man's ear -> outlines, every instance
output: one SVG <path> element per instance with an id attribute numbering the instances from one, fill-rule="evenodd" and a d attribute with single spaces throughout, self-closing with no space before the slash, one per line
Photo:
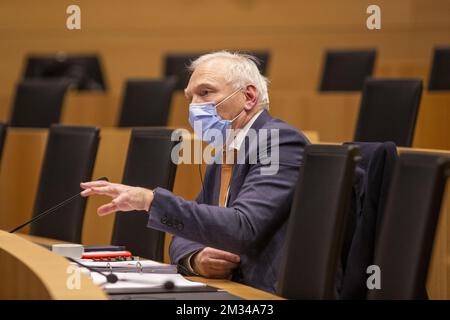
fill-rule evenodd
<path id="1" fill-rule="evenodd" d="M 245 95 L 246 102 L 245 105 L 245 109 L 248 111 L 252 110 L 257 104 L 258 98 L 258 93 L 256 87 L 253 85 L 248 85 L 245 89 L 244 93 Z"/>

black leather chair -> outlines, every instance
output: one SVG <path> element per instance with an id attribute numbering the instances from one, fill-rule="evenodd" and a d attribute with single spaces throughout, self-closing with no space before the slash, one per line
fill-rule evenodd
<path id="1" fill-rule="evenodd" d="M 31 80 L 26 80 L 18 84 L 10 122 L 11 127 L 32 127 L 47 128 L 54 124 L 59 123 L 61 112 L 63 105 L 64 97 L 69 85 L 68 81 L 60 80 L 48 80 L 35 79 Z"/>
<path id="2" fill-rule="evenodd" d="M 78 127 L 53 125 L 50 129 L 36 197 L 33 216 L 37 215 L 80 191 L 80 182 L 90 181 L 95 161 L 99 139 L 99 129 L 91 127 Z M 31 225 L 31 234 L 80 244 L 86 202 L 86 198 L 81 197 Z"/>
<path id="3" fill-rule="evenodd" d="M 411 154 L 401 154 L 397 164 L 389 194 L 378 240 L 376 246 L 374 262 L 380 269 L 381 289 L 370 289 L 368 295 L 368 299 L 422 299 L 427 297 L 425 288 L 430 258 L 432 251 L 435 232 L 447 178 L 450 174 L 450 158 L 445 158 L 437 155 L 409 153 Z"/>
<path id="4" fill-rule="evenodd" d="M 1 161 L 3 149 L 5 138 L 6 140 L 7 126 L 5 123 L 1 123 L 0 121 L 0 161 Z"/>
<path id="5" fill-rule="evenodd" d="M 422 91 L 422 80 L 414 79 L 367 79 L 364 86 L 355 135 L 353 141 L 368 142 L 379 142 L 392 141 L 398 146 L 410 147 L 412 144 L 418 111 L 420 103 Z"/>
<path id="6" fill-rule="evenodd" d="M 132 130 L 123 179 L 124 184 L 152 189 L 156 187 L 162 187 L 172 191 L 176 170 L 176 165 L 171 158 L 171 151 L 178 141 L 171 141 L 171 137 L 173 130 L 164 128 L 136 128 Z M 147 227 L 148 221 L 148 214 L 141 211 L 133 211 L 135 212 L 117 213 L 113 230 L 112 244 L 117 245 L 123 245 L 135 255 L 158 261 L 163 261 L 164 251 L 164 233 Z"/>
<path id="7" fill-rule="evenodd" d="M 177 82 L 174 90 L 184 90 L 189 82 L 190 74 L 189 70 L 187 68 L 191 62 L 207 52 L 195 52 L 193 53 L 172 53 L 166 54 L 164 64 L 164 74 L 166 77 L 173 76 L 177 76 Z M 237 50 L 240 52 L 249 54 L 254 56 L 258 59 L 260 63 L 258 67 L 262 75 L 266 75 L 267 73 L 268 65 L 270 57 L 270 52 L 266 51 L 259 51 Z"/>
<path id="8" fill-rule="evenodd" d="M 123 98 L 121 113 L 118 126 L 122 127 L 158 126 L 165 126 L 167 125 L 172 96 L 176 80 L 175 76 L 161 80 L 127 80 Z"/>
<path id="9" fill-rule="evenodd" d="M 285 298 L 294 299 L 331 299 L 336 297 L 335 286 L 336 271 L 342 246 L 346 223 L 350 205 L 352 185 L 356 161 L 358 157 L 358 149 L 353 146 L 321 145 L 310 145 L 305 148 L 304 159 L 293 200 L 280 269 L 277 293 Z"/>
<path id="10" fill-rule="evenodd" d="M 23 78 L 26 79 L 63 79 L 69 82 L 72 88 L 82 91 L 106 91 L 107 87 L 104 78 L 100 57 L 95 54 L 74 55 L 60 54 L 52 55 L 31 55 L 27 57 Z"/>
<path id="11" fill-rule="evenodd" d="M 370 49 L 368 50 L 328 50 L 326 53 L 322 76 L 319 91 L 361 91 L 363 87 L 365 78 L 372 76 L 376 55 L 376 49 Z"/>
<path id="12" fill-rule="evenodd" d="M 435 48 L 434 53 L 432 64 L 430 78 L 429 76 L 428 90 L 433 91 L 446 90 L 450 90 L 450 47 L 445 48 Z"/>

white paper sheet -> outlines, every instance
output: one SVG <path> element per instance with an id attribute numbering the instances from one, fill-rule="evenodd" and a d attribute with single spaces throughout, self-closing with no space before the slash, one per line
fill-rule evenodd
<path id="1" fill-rule="evenodd" d="M 149 289 L 156 288 L 163 288 L 167 281 L 172 282 L 175 288 L 186 288 L 205 287 L 206 284 L 190 281 L 186 279 L 180 274 L 159 274 L 137 273 L 127 273 L 113 272 L 118 277 L 119 281 L 113 284 L 107 283 L 105 277 L 97 273 L 90 273 L 94 283 L 98 285 L 102 285 L 106 292 L 111 293 L 131 293 L 144 292 Z"/>

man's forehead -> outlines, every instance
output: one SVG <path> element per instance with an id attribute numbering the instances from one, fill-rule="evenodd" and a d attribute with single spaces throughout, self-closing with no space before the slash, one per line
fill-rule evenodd
<path id="1" fill-rule="evenodd" d="M 217 63 L 212 63 L 215 61 L 208 61 L 197 66 L 191 76 L 188 86 L 185 90 L 186 91 L 194 90 L 196 87 L 209 85 L 212 86 L 221 86 L 226 85 L 225 75 L 224 77 L 225 69 L 222 64 L 218 60 Z"/>
<path id="2" fill-rule="evenodd" d="M 213 59 L 213 60 L 205 62 L 197 66 L 192 75 L 193 78 L 202 80 L 206 80 L 223 82 L 225 78 L 226 67 L 224 61 L 217 59 Z"/>

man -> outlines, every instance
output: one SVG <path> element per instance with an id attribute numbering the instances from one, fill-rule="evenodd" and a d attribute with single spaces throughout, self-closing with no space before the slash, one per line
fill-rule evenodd
<path id="1" fill-rule="evenodd" d="M 111 202 L 98 208 L 98 215 L 106 215 L 116 211 L 145 210 L 149 216 L 148 226 L 174 235 L 170 247 L 170 257 L 185 274 L 198 274 L 206 277 L 227 278 L 270 292 L 275 292 L 280 258 L 292 198 L 302 159 L 303 148 L 309 142 L 302 134 L 282 121 L 272 118 L 267 111 L 268 105 L 267 79 L 261 75 L 252 56 L 222 51 L 202 56 L 193 62 L 190 68 L 192 72 L 185 94 L 190 103 L 190 122 L 199 137 L 221 148 L 233 157 L 223 157 L 224 163 L 213 163 L 208 165 L 205 174 L 203 188 L 195 201 L 187 201 L 162 188 L 152 190 L 101 181 L 95 181 L 81 184 L 83 197 L 95 194 L 107 195 L 113 198 Z M 268 154 L 276 161 L 276 172 L 267 171 L 273 164 L 268 162 Z M 219 133 L 211 140 L 212 129 Z"/>

